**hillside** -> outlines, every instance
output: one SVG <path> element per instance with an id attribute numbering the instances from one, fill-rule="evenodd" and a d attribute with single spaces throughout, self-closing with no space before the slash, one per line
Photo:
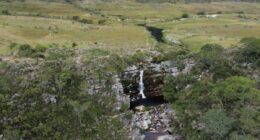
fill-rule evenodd
<path id="1" fill-rule="evenodd" d="M 0 140 L 42 140 L 65 140 L 69 139 L 86 140 L 221 140 L 260 140 L 260 83 L 260 4 L 258 0 L 246 1 L 235 1 L 172 0 L 26 0 L 0 0 Z"/>

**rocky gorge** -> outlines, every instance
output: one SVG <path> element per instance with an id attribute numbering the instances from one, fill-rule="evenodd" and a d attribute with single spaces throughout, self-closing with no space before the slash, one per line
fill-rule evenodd
<path id="1" fill-rule="evenodd" d="M 158 64 L 154 63 L 141 64 L 128 67 L 122 74 L 121 76 L 115 76 L 113 88 L 116 91 L 118 104 L 117 108 L 119 108 L 128 101 L 128 106 L 131 118 L 132 119 L 128 120 L 126 118 L 125 112 L 123 112 L 121 118 L 123 122 L 128 125 L 129 133 L 129 137 L 134 140 L 179 140 L 183 139 L 181 135 L 173 131 L 171 124 L 177 123 L 176 118 L 177 120 L 174 110 L 170 106 L 164 99 L 163 94 L 163 89 L 164 79 L 167 74 L 171 75 L 176 76 L 181 73 L 181 71 L 178 70 L 176 62 L 172 61 L 166 61 Z M 186 61 L 188 63 L 182 72 L 184 73 L 189 71 L 193 65 L 192 62 Z"/>

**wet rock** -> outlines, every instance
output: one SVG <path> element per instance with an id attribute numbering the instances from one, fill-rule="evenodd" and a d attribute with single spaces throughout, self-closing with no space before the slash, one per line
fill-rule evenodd
<path id="1" fill-rule="evenodd" d="M 129 132 L 133 140 L 182 140 L 182 137 L 173 131 L 170 125 L 176 123 L 177 118 L 174 112 L 163 98 L 163 94 L 162 91 L 164 82 L 164 78 L 166 74 L 170 74 L 177 77 L 181 73 L 188 73 L 193 68 L 194 62 L 188 60 L 183 63 L 185 63 L 185 67 L 183 71 L 180 71 L 177 67 L 176 62 L 172 61 L 166 61 L 159 64 L 152 63 L 148 64 L 142 64 L 142 67 L 133 66 L 128 68 L 123 74 L 121 78 L 122 86 L 123 89 L 120 86 L 120 91 L 122 90 L 124 94 L 130 97 L 130 109 L 134 109 L 130 125 L 131 128 Z M 146 97 L 145 99 L 140 97 L 139 85 L 140 81 L 142 81 L 144 85 L 144 94 Z M 143 75 L 139 73 L 143 70 Z M 140 80 L 142 76 L 143 80 Z"/>
<path id="2" fill-rule="evenodd" d="M 155 63 L 151 63 L 141 64 L 141 66 L 132 66 L 126 69 L 126 70 L 122 76 L 121 81 L 123 85 L 123 90 L 125 94 L 130 95 L 130 99 L 133 101 L 139 100 L 140 99 L 139 94 L 139 84 L 140 76 L 139 78 L 140 71 L 144 71 L 143 78 L 143 82 L 145 87 L 144 89 L 144 93 L 147 98 L 152 98 L 160 96 L 162 96 L 162 89 L 164 82 L 164 78 L 166 74 L 173 74 L 171 75 L 176 76 L 182 73 L 178 70 L 177 65 L 178 64 L 174 61 L 164 61 L 159 64 Z M 189 72 L 193 65 L 188 61 L 187 60 L 187 65 L 184 70 L 184 72 Z"/>
<path id="3" fill-rule="evenodd" d="M 145 78 L 144 83 L 145 88 L 144 91 L 145 95 L 147 98 L 151 98 L 159 96 L 162 96 L 162 89 L 164 82 L 164 75 L 162 74 L 157 74 L 153 72 L 155 71 L 151 70 L 146 70 L 144 74 L 144 80 Z"/>
<path id="4" fill-rule="evenodd" d="M 139 77 L 138 73 L 139 71 L 136 66 L 131 66 L 133 67 L 128 68 L 123 75 L 122 79 L 121 80 L 121 81 L 123 85 L 123 90 L 125 94 L 130 95 L 130 98 L 134 98 L 133 97 L 138 95 L 139 91 L 139 83 L 138 85 L 139 81 Z"/>

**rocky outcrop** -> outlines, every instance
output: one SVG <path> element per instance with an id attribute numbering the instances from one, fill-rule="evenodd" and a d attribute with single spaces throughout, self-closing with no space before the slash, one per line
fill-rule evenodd
<path id="1" fill-rule="evenodd" d="M 125 95 L 129 96 L 130 100 L 130 107 L 133 111 L 131 122 L 129 128 L 130 135 L 132 140 L 182 140 L 183 138 L 171 128 L 170 124 L 178 125 L 177 123 L 174 110 L 170 108 L 168 103 L 164 100 L 163 95 L 163 90 L 164 78 L 166 74 L 170 74 L 177 77 L 181 73 L 188 73 L 191 69 L 194 64 L 190 61 L 185 62 L 185 68 L 180 72 L 175 61 L 166 61 L 159 64 L 150 63 L 148 64 L 143 64 L 140 66 L 133 66 L 128 68 L 122 76 L 121 81 L 123 87 L 123 91 Z M 144 94 L 146 98 L 141 98 L 139 86 L 141 80 L 144 85 Z M 143 70 L 143 74 L 141 73 Z"/>
<path id="2" fill-rule="evenodd" d="M 162 96 L 162 90 L 164 82 L 164 74 L 162 73 L 157 73 L 153 70 L 146 70 L 144 73 L 144 88 L 145 86 L 144 92 L 146 97 L 148 98 L 152 98 L 160 96 Z"/>
<path id="3" fill-rule="evenodd" d="M 139 90 L 139 82 L 140 78 L 139 75 L 141 70 L 143 70 L 144 71 L 143 76 L 144 89 L 144 93 L 147 98 L 155 98 L 159 96 L 162 96 L 162 89 L 163 87 L 165 74 L 179 75 L 178 74 L 178 70 L 174 61 L 167 61 L 159 64 L 149 63 L 151 64 L 144 64 L 141 66 L 133 66 L 128 68 L 123 75 L 121 79 L 123 86 L 124 93 L 130 96 L 131 101 L 136 101 L 140 99 Z"/>
<path id="4" fill-rule="evenodd" d="M 146 107 L 142 110 L 135 113 L 132 118 L 132 122 L 131 123 L 133 132 L 135 132 L 132 138 L 134 140 L 166 140 L 164 139 L 171 140 L 182 140 L 181 136 L 172 132 L 172 129 L 169 124 L 172 124 L 175 118 L 176 118 L 174 112 L 169 106 L 169 104 L 160 104 L 162 105 Z M 140 106 L 135 107 L 140 109 Z"/>
<path id="5" fill-rule="evenodd" d="M 116 102 L 117 100 L 115 107 L 116 110 L 120 110 L 123 105 L 126 104 L 128 105 L 128 108 L 130 108 L 130 99 L 128 95 L 124 94 L 122 82 L 121 84 L 120 79 L 118 75 L 114 75 L 116 76 L 113 76 L 113 81 L 112 90 L 115 92 L 116 96 Z"/>
<path id="6" fill-rule="evenodd" d="M 164 78 L 166 74 L 170 74 L 176 76 L 181 73 L 178 69 L 174 61 L 166 61 L 159 64 L 152 63 L 133 66 L 129 67 L 122 75 L 110 74 L 106 77 L 112 77 L 109 81 L 112 85 L 112 90 L 111 92 L 115 93 L 116 99 L 115 108 L 120 114 L 117 116 L 124 125 L 123 129 L 128 130 L 127 134 L 130 139 L 135 140 L 182 140 L 182 136 L 181 138 L 180 135 L 173 133 L 170 124 L 176 123 L 175 113 L 169 106 L 163 97 L 163 90 Z M 106 85 L 107 80 L 98 80 L 94 78 L 88 79 L 89 83 L 88 92 L 90 94 L 96 94 L 100 92 L 105 89 L 104 85 Z M 146 98 L 142 98 L 140 94 L 140 81 L 142 81 L 144 89 L 143 91 Z M 182 72 L 189 72 L 192 66 L 193 65 L 187 65 Z M 140 74 L 142 70 L 144 74 Z"/>

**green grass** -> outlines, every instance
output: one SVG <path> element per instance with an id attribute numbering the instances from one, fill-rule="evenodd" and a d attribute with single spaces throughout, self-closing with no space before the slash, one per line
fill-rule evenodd
<path id="1" fill-rule="evenodd" d="M 255 4 L 238 2 L 228 2 L 202 3 L 204 4 L 199 3 L 183 4 L 185 3 L 169 4 L 171 3 L 155 4 L 150 4 L 137 3 L 130 1 L 126 2 L 121 2 L 115 3 L 117 2 L 111 3 L 107 2 L 90 4 L 81 5 L 82 7 L 87 8 L 98 13 L 108 16 L 114 16 L 121 15 L 130 20 L 145 20 L 145 18 L 147 22 L 151 21 L 166 20 L 171 20 L 175 18 L 181 17 L 182 13 L 187 13 L 191 15 L 196 15 L 198 12 L 205 11 L 205 13 L 215 13 L 219 12 L 226 13 L 235 13 L 243 11 L 244 12 L 248 14 L 255 14 L 259 13 L 260 6 L 259 4 Z"/>
<path id="2" fill-rule="evenodd" d="M 106 49 L 123 49 L 128 50 L 139 48 L 146 48 L 150 47 L 152 43 L 150 39 L 149 34 L 144 28 L 136 26 L 128 25 L 106 25 L 102 26 L 94 25 L 83 24 L 75 22 L 69 20 L 51 19 L 20 16 L 0 16 L 0 40 L 2 40 L 0 45 L 1 49 L 12 42 L 22 43 L 37 44 L 48 44 L 55 43 L 67 45 L 71 45 L 74 41 L 81 47 L 98 46 L 103 46 L 108 48 Z"/>
<path id="3" fill-rule="evenodd" d="M 183 21 L 167 22 L 156 24 L 155 25 L 161 28 L 165 29 L 165 38 L 174 38 L 182 42 L 192 50 L 196 51 L 200 49 L 201 46 L 207 43 L 216 43 L 224 46 L 225 47 L 230 47 L 238 43 L 241 38 L 253 36 L 254 37 L 260 37 L 260 25 L 258 20 L 252 19 L 242 19 L 237 17 L 237 14 L 226 14 L 220 15 L 216 18 L 191 18 Z"/>
<path id="4" fill-rule="evenodd" d="M 24 3 L 18 2 L 0 2 L 0 12 L 7 9 L 11 14 L 11 16 L 0 15 L 0 52 L 4 53 L 8 51 L 7 46 L 12 42 L 33 44 L 48 44 L 57 43 L 63 45 L 71 45 L 74 41 L 80 47 L 90 47 L 115 51 L 133 52 L 138 49 L 150 49 L 154 47 L 155 42 L 143 27 L 135 26 L 139 23 L 147 23 L 152 26 L 156 26 L 164 29 L 165 38 L 171 38 L 179 40 L 194 51 L 198 51 L 201 45 L 208 43 L 219 43 L 225 47 L 229 47 L 237 43 L 243 37 L 251 36 L 260 37 L 260 26 L 259 22 L 260 16 L 260 4 L 251 3 L 233 2 L 223 2 L 196 4 L 197 3 L 189 4 L 180 3 L 174 4 L 165 3 L 159 4 L 150 4 L 137 3 L 132 1 L 118 2 L 85 3 L 77 5 L 72 5 L 67 3 L 49 2 L 41 2 L 32 0 L 28 0 Z M 223 12 L 220 16 L 214 19 L 200 18 L 195 18 L 197 13 L 203 11 L 206 13 L 212 13 Z M 79 16 L 79 17 L 93 20 L 95 24 L 83 24 L 69 20 L 73 16 Z M 180 17 L 184 13 L 189 14 L 189 19 L 181 21 L 174 20 Z M 98 20 L 106 20 L 105 25 L 98 25 Z M 238 15 L 243 12 L 243 18 L 239 18 Z"/>
<path id="5" fill-rule="evenodd" d="M 88 16 L 89 14 L 84 11 L 83 10 L 78 8 L 73 5 L 64 3 L 48 2 L 44 2 L 32 0 L 28 0 L 24 2 L 0 2 L 0 11 L 4 10 L 8 10 L 11 14 L 22 15 L 34 15 L 38 14 L 40 15 L 53 17 L 52 16 L 62 17 L 64 18 L 76 15 L 83 16 Z"/>
<path id="6" fill-rule="evenodd" d="M 241 38 L 251 36 L 260 37 L 260 14 L 260 4 L 239 2 L 230 2 L 198 3 L 185 4 L 181 3 L 173 4 L 166 3 L 160 4 L 150 4 L 136 3 L 131 1 L 129 2 L 111 3 L 107 2 L 95 4 L 80 5 L 98 13 L 114 19 L 119 19 L 123 17 L 125 20 L 120 22 L 127 23 L 145 23 L 165 29 L 165 38 L 173 38 L 182 42 L 192 50 L 195 51 L 199 50 L 201 46 L 207 43 L 217 43 L 222 45 L 225 47 L 230 47 L 238 43 Z M 203 11 L 207 14 L 215 14 L 221 12 L 219 17 L 212 19 L 198 17 L 196 13 Z M 174 19 L 181 17 L 182 13 L 187 13 L 191 18 L 181 21 L 177 21 Z M 238 18 L 240 14 L 245 18 Z"/>

